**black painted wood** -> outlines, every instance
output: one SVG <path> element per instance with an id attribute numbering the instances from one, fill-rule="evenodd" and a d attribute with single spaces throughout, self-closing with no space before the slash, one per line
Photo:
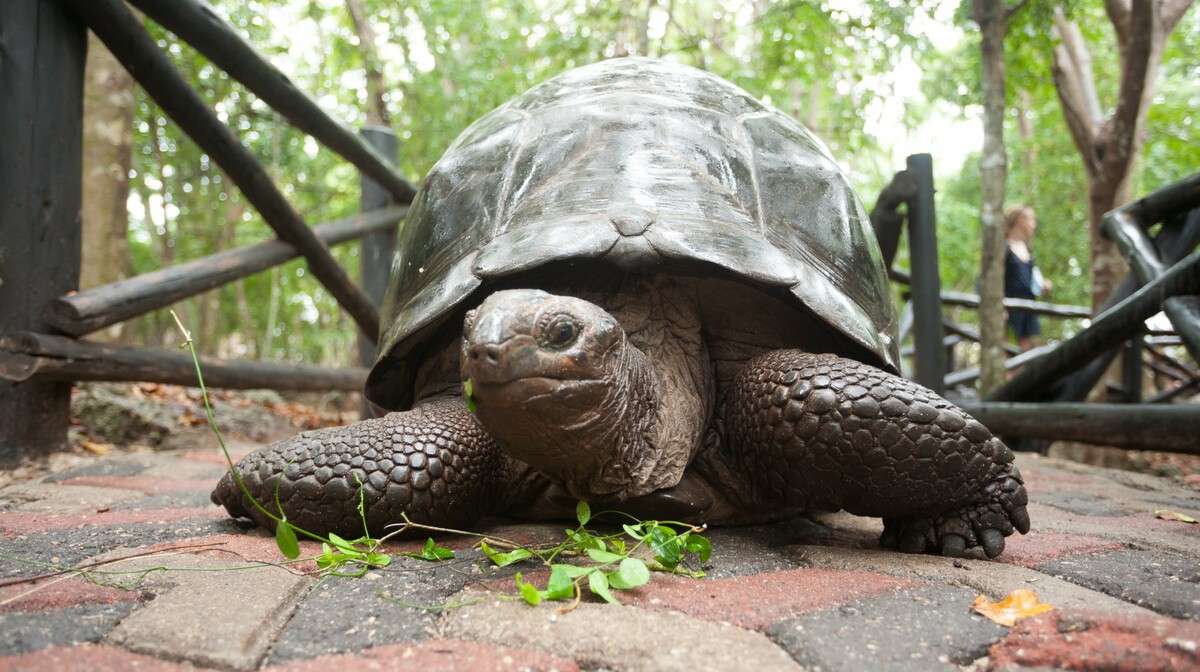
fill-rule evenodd
<path id="1" fill-rule="evenodd" d="M 240 36 L 233 28 L 209 6 L 195 0 L 130 0 L 132 4 L 158 23 L 177 35 L 244 85 L 299 129 L 311 135 L 322 144 L 347 159 L 392 195 L 397 203 L 410 203 L 416 192 L 416 188 L 393 169 L 394 163 L 347 127 L 331 118 L 303 91 Z"/>
<path id="2" fill-rule="evenodd" d="M 275 186 L 266 171 L 189 85 L 161 51 L 129 8 L 120 0 L 61 0 L 84 21 L 159 105 L 227 174 L 259 212 L 280 238 L 295 246 L 307 260 L 310 270 L 365 333 L 379 334 L 379 310 L 336 261 L 325 244 L 321 242 Z"/>
<path id="3" fill-rule="evenodd" d="M 42 307 L 54 297 L 77 288 L 79 276 L 83 73 L 86 55 L 86 32 L 82 23 L 56 0 L 5 0 L 0 3 L 0 270 L 0 333 L 46 328 L 41 319 Z M 21 458 L 67 448 L 70 383 L 39 381 L 15 386 L 0 380 L 0 462 L 11 463 Z"/>
<path id="4" fill-rule="evenodd" d="M 72 336 L 81 336 L 204 292 L 293 259 L 300 255 L 294 246 L 280 240 L 275 240 L 220 253 L 201 259 L 122 280 L 86 291 L 58 297 L 47 306 L 43 315 L 45 322 Z M 394 230 L 407 211 L 407 206 L 394 206 L 389 208 L 317 226 L 311 229 L 324 243 L 331 246 L 364 236 Z"/>
<path id="5" fill-rule="evenodd" d="M 194 363 L 189 352 L 103 344 L 77 340 L 67 337 L 25 332 L 0 336 L 0 380 L 19 381 L 22 388 L 34 381 L 62 381 L 69 386 L 71 381 L 141 381 L 196 386 L 198 381 Z M 281 362 L 230 360 L 207 357 L 199 357 L 206 386 L 217 388 L 246 389 L 262 388 L 317 391 L 338 390 L 360 391 L 365 382 L 366 368 L 332 369 Z"/>

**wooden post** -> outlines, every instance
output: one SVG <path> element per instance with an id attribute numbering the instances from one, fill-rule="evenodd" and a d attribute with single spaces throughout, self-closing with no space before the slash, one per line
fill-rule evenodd
<path id="1" fill-rule="evenodd" d="M 40 318 L 43 307 L 56 297 L 77 288 L 80 269 L 80 226 L 83 76 L 86 53 L 86 32 L 81 22 L 57 0 L 5 0 L 0 3 L 0 192 L 0 333 L 47 329 Z M 21 458 L 66 449 L 71 382 L 31 382 L 18 386 L 0 381 L 0 462 L 12 463 Z"/>
<path id="2" fill-rule="evenodd" d="M 372 233 L 362 238 L 360 252 L 361 282 L 364 293 L 381 308 L 390 279 L 391 260 L 394 254 L 398 227 L 394 226 L 388 229 Z M 379 126 L 363 128 L 362 134 L 369 144 L 390 162 L 395 163 L 398 150 L 398 139 L 391 129 Z M 361 178 L 360 210 L 364 213 L 387 206 L 395 200 L 382 186 L 364 174 Z M 367 334 L 360 330 L 358 340 L 360 365 L 369 368 L 373 365 L 377 353 L 376 346 L 380 334 Z M 375 415 L 372 405 L 363 397 L 360 409 L 361 417 L 366 418 Z M 387 329 L 386 323 L 380 329 Z"/>
<path id="3" fill-rule="evenodd" d="M 910 253 L 912 270 L 912 302 L 914 313 L 914 339 L 915 351 L 914 380 L 937 393 L 944 393 L 945 356 L 942 344 L 943 335 L 939 269 L 937 250 L 932 157 L 928 154 L 918 154 L 907 157 L 907 171 L 916 182 L 916 192 L 910 200 L 908 211 Z"/>

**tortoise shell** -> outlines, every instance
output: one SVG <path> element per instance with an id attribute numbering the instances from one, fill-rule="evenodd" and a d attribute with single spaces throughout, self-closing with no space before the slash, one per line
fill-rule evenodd
<path id="1" fill-rule="evenodd" d="M 379 356 L 365 386 L 368 400 L 391 411 L 410 407 L 416 359 L 445 322 L 470 306 L 464 304 L 510 278 L 563 260 L 602 260 L 634 273 L 672 267 L 706 265 L 763 288 L 782 288 L 800 309 L 806 309 L 876 360 L 868 362 L 895 371 L 898 362 L 894 311 L 879 247 L 861 201 L 822 143 L 793 119 L 761 103 L 737 86 L 696 68 L 653 59 L 619 58 L 571 70 L 537 86 L 480 118 L 456 139 L 426 177 L 399 236 L 390 285 L 384 301 Z"/>

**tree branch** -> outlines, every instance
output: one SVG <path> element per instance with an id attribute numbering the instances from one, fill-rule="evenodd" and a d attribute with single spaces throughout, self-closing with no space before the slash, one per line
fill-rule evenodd
<path id="1" fill-rule="evenodd" d="M 1091 54 L 1076 23 L 1065 18 L 1061 11 L 1055 11 L 1055 30 L 1062 42 L 1070 59 L 1076 76 L 1075 81 L 1079 95 L 1078 102 L 1082 104 L 1094 134 L 1103 121 L 1104 116 L 1097 92 Z"/>
<path id="2" fill-rule="evenodd" d="M 1087 116 L 1082 92 L 1078 83 L 1079 75 L 1074 69 L 1074 65 L 1065 47 L 1060 45 L 1054 49 L 1051 69 L 1055 88 L 1060 100 L 1065 120 L 1072 138 L 1086 165 L 1089 173 L 1094 174 L 1100 168 L 1095 161 L 1094 128 Z"/>
<path id="3" fill-rule="evenodd" d="M 1163 0 L 1161 6 L 1160 12 L 1164 34 L 1164 39 L 1172 33 L 1184 15 L 1193 3 L 1194 0 Z"/>
<path id="4" fill-rule="evenodd" d="M 1108 16 L 1115 29 L 1118 44 L 1123 44 L 1127 42 L 1129 38 L 1131 7 L 1131 0 L 1105 0 L 1105 9 Z"/>
<path id="5" fill-rule="evenodd" d="M 1005 13 L 1005 19 L 1006 25 L 1010 19 L 1011 21 L 1011 17 L 1025 6 L 1028 2 L 1028 0 L 1019 0 L 1015 5 L 1007 9 Z"/>
<path id="6" fill-rule="evenodd" d="M 1127 41 L 1119 46 L 1124 57 L 1118 91 L 1117 106 L 1104 135 L 1105 149 L 1102 160 L 1107 170 L 1123 173 L 1128 167 L 1133 149 L 1136 145 L 1139 119 L 1144 113 L 1149 101 L 1142 100 L 1148 89 L 1148 75 L 1156 69 L 1151 66 L 1151 59 L 1157 59 L 1155 44 L 1161 45 L 1163 38 L 1155 0 L 1134 0 L 1128 26 Z M 1108 176 L 1116 184 L 1121 176 L 1113 174 Z"/>

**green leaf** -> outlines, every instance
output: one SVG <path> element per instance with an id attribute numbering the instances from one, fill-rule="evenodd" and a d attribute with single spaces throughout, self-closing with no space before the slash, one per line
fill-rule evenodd
<path id="1" fill-rule="evenodd" d="M 646 584 L 650 579 L 650 571 L 642 560 L 634 558 L 624 558 L 616 571 L 608 573 L 607 578 L 610 586 L 621 590 L 635 588 Z"/>
<path id="2" fill-rule="evenodd" d="M 524 600 L 531 605 L 538 605 L 541 601 L 541 596 L 536 588 L 533 584 L 523 581 L 522 574 L 518 572 L 514 578 L 515 582 L 519 589 Z"/>
<path id="3" fill-rule="evenodd" d="M 431 561 L 438 561 L 446 559 L 453 559 L 455 555 L 453 551 L 444 547 L 438 546 L 433 538 L 428 538 L 421 552 L 409 552 L 401 553 L 400 555 Z"/>
<path id="4" fill-rule="evenodd" d="M 477 410 L 477 403 L 473 395 L 473 385 L 472 380 L 469 378 L 464 381 L 464 394 L 468 411 L 475 414 Z"/>
<path id="5" fill-rule="evenodd" d="M 621 605 L 620 602 L 613 597 L 609 590 L 609 583 L 607 578 L 603 572 L 597 571 L 592 571 L 588 576 L 589 589 L 595 594 L 610 603 Z"/>
<path id="6" fill-rule="evenodd" d="M 593 560 L 600 563 L 612 563 L 621 561 L 624 556 L 604 550 L 593 548 L 588 548 L 586 551 L 587 555 Z"/>
<path id="7" fill-rule="evenodd" d="M 300 552 L 297 537 L 293 528 L 284 518 L 277 523 L 275 534 L 277 545 L 283 555 L 290 559 L 294 559 L 298 557 Z"/>
<path id="8" fill-rule="evenodd" d="M 343 552 L 351 555 L 360 553 L 360 551 L 350 542 L 331 532 L 328 536 L 330 542 L 336 547 Z"/>
<path id="9" fill-rule="evenodd" d="M 509 552 L 498 552 L 489 547 L 486 543 L 481 541 L 480 546 L 483 553 L 498 567 L 505 567 L 530 557 L 534 554 L 527 549 L 519 548 Z"/>
<path id="10" fill-rule="evenodd" d="M 366 558 L 366 562 L 371 565 L 377 567 L 387 567 L 391 562 L 391 557 L 389 554 L 372 552 L 367 554 Z"/>
<path id="11" fill-rule="evenodd" d="M 572 577 L 565 568 L 573 566 L 565 565 L 555 565 L 551 567 L 551 572 L 548 582 L 546 591 L 542 593 L 546 599 L 554 600 L 567 599 L 574 595 L 574 581 Z"/>
<path id="12" fill-rule="evenodd" d="M 677 535 L 670 527 L 656 525 L 650 528 L 648 536 L 652 550 L 657 554 L 655 559 L 668 569 L 672 569 L 677 566 L 680 560 L 680 550 Z"/>
<path id="13" fill-rule="evenodd" d="M 332 548 L 328 543 L 322 542 L 322 555 L 317 560 L 317 564 L 319 568 L 324 569 L 332 565 L 335 561 Z"/>
<path id="14" fill-rule="evenodd" d="M 570 578 L 577 578 L 595 571 L 595 567 L 584 567 L 575 565 L 563 564 L 556 564 L 551 566 L 552 572 L 557 571 Z"/>
<path id="15" fill-rule="evenodd" d="M 586 525 L 591 518 L 591 512 L 589 504 L 585 500 L 580 500 L 577 504 L 576 513 L 578 521 L 581 526 Z"/>
<path id="16" fill-rule="evenodd" d="M 622 527 L 625 533 L 633 539 L 640 541 L 645 537 L 645 533 L 641 524 L 634 526 L 625 523 Z"/>
<path id="17" fill-rule="evenodd" d="M 697 555 L 700 562 L 703 563 L 707 562 L 711 553 L 711 543 L 707 538 L 698 534 L 690 533 L 685 536 L 685 549 L 688 553 L 692 553 Z"/>

